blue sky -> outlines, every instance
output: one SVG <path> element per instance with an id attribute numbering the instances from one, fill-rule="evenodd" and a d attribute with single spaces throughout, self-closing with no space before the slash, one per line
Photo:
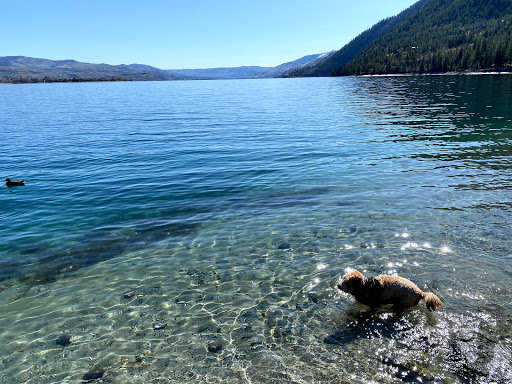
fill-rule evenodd
<path id="1" fill-rule="evenodd" d="M 58 60 L 69 59 L 93 63 L 121 64 L 142 63 L 165 69 L 225 67 L 249 65 L 274 66 L 297 59 L 305 55 L 338 49 L 362 32 L 384 18 L 395 15 L 418 0 L 395 0 L 391 1 L 373 0 L 354 1 L 340 0 L 252 0 L 136 0 L 24 0 L 2 1 L 2 14 L 0 24 L 0 56 L 20 55 Z"/>

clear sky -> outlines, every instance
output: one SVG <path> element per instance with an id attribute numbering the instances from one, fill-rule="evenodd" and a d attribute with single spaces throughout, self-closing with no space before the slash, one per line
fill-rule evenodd
<path id="1" fill-rule="evenodd" d="M 57 60 L 70 59 L 92 63 L 123 64 L 141 63 L 165 69 L 228 67 L 257 65 L 262 66 L 274 66 L 311 54 L 336 50 L 380 20 L 395 15 L 415 3 L 418 0 L 251 0 L 22 0 L 2 0 L 0 23 L 0 56 L 27 56 Z"/>

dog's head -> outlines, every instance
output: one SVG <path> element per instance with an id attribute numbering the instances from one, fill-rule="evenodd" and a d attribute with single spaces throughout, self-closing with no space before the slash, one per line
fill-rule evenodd
<path id="1" fill-rule="evenodd" d="M 356 291 L 362 287 L 364 283 L 364 275 L 357 271 L 353 271 L 344 275 L 342 280 L 337 285 L 340 290 L 347 293 L 352 293 Z"/>

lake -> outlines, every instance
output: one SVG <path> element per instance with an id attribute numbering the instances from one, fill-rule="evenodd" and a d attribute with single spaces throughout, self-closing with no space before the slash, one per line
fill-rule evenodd
<path id="1" fill-rule="evenodd" d="M 512 75 L 440 76 L 9 85 L 0 86 L 0 167 L 2 178 L 25 179 L 26 186 L 0 189 L 0 382 L 5 383 L 280 383 L 510 383 L 512 377 Z M 446 306 L 435 312 L 426 311 L 425 303 L 397 314 L 388 307 L 372 310 L 335 288 L 342 275 L 355 268 L 369 276 L 398 273 L 440 297 Z"/>

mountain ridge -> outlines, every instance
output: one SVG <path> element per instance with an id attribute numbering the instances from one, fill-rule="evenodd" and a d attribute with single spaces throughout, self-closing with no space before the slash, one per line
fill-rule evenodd
<path id="1" fill-rule="evenodd" d="M 168 69 L 167 72 L 189 76 L 217 79 L 231 79 L 270 78 L 279 77 L 282 75 L 288 70 L 292 68 L 297 68 L 310 63 L 330 53 L 331 52 L 317 54 L 307 55 L 295 60 L 281 64 L 277 66 L 273 67 L 247 66 L 235 67 L 226 67 L 199 69 Z"/>
<path id="2" fill-rule="evenodd" d="M 210 68 L 201 69 L 165 70 L 143 64 L 115 65 L 86 63 L 70 59 L 66 60 L 54 60 L 22 56 L 6 56 L 0 57 L 0 82 L 51 82 L 86 81 L 156 81 L 179 80 L 218 79 L 233 79 L 266 78 L 279 76 L 289 68 L 306 64 L 326 54 L 307 55 L 296 60 L 273 67 L 246 66 L 238 67 Z"/>
<path id="3" fill-rule="evenodd" d="M 209 68 L 187 69 L 172 69 L 164 70 L 168 73 L 190 77 L 194 77 L 204 79 L 241 79 L 251 77 L 270 69 L 270 67 L 250 66 L 242 66 L 238 67 L 227 67 Z"/>
<path id="4" fill-rule="evenodd" d="M 92 64 L 69 59 L 70 60 L 54 60 L 21 56 L 5 56 L 0 58 L 0 81 L 7 82 L 72 81 L 103 81 L 122 80 L 126 81 L 133 80 L 137 81 L 152 80 L 179 80 L 180 78 L 166 73 L 166 72 L 153 67 L 147 66 L 137 68 L 137 64 L 127 65 Z"/>

